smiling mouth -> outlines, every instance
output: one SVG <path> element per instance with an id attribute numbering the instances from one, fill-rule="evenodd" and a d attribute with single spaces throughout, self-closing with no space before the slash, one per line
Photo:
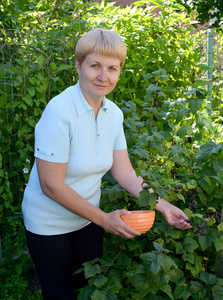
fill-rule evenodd
<path id="1" fill-rule="evenodd" d="M 96 87 L 101 88 L 107 88 L 107 86 L 99 85 L 100 84 L 95 84 Z"/>

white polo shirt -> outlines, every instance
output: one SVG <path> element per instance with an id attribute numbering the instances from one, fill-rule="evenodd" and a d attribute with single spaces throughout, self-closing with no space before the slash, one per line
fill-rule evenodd
<path id="1" fill-rule="evenodd" d="M 65 179 L 65 183 L 78 193 L 85 199 L 97 207 L 99 207 L 100 197 L 101 193 L 100 189 L 102 176 L 111 168 L 113 161 L 113 150 L 122 150 L 127 148 L 123 128 L 123 115 L 121 110 L 111 101 L 105 98 L 95 121 L 93 108 L 88 104 L 83 95 L 80 88 L 79 83 L 68 88 L 60 94 L 52 99 L 47 105 L 35 129 L 35 157 L 51 162 L 62 163 L 67 163 L 67 169 Z M 22 206 L 24 221 L 26 229 L 36 234 L 49 235 L 53 235 L 65 233 L 80 229 L 90 222 L 70 212 L 59 204 L 43 194 L 41 189 L 35 162 L 31 172 L 29 181 L 25 190 Z"/>

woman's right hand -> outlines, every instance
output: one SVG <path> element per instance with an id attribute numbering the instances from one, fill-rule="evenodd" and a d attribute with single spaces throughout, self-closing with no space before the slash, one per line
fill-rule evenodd
<path id="1" fill-rule="evenodd" d="M 120 210 L 118 210 L 108 213 L 104 213 L 104 215 L 102 219 L 102 223 L 99 225 L 102 227 L 107 231 L 115 235 L 118 235 L 122 237 L 130 239 L 134 237 L 134 236 L 138 236 L 141 234 L 130 227 L 122 220 L 120 216 L 124 214 L 128 214 L 131 212 L 124 209 Z"/>

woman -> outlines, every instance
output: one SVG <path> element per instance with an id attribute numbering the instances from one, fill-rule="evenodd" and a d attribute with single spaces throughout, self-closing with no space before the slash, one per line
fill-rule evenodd
<path id="1" fill-rule="evenodd" d="M 25 193 L 22 206 L 28 246 L 40 279 L 44 300 L 77 299 L 74 290 L 86 284 L 83 273 L 79 273 L 73 281 L 73 274 L 84 262 L 102 256 L 103 230 L 127 238 L 132 238 L 140 234 L 124 223 L 120 217 L 121 214 L 129 214 L 127 210 L 117 210 L 110 213 L 103 212 L 99 207 L 101 178 L 110 169 L 113 176 L 121 186 L 137 198 L 142 188 L 143 178 L 137 177 L 129 159 L 123 128 L 123 115 L 120 109 L 112 102 L 105 98 L 115 87 L 125 62 L 126 48 L 122 40 L 115 32 L 98 29 L 94 29 L 83 36 L 78 42 L 76 48 L 76 64 L 79 80 L 77 84 L 68 88 L 49 102 L 44 111 L 42 116 L 35 129 L 35 161 Z M 189 229 L 191 225 L 186 222 L 187 217 L 181 210 L 160 198 L 155 208 L 162 213 L 169 224 L 181 229 Z"/>

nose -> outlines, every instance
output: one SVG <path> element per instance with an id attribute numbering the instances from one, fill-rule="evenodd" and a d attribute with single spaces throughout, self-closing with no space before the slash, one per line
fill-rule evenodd
<path id="1" fill-rule="evenodd" d="M 98 76 L 97 76 L 99 81 L 103 82 L 107 80 L 107 73 L 105 69 L 101 68 L 99 72 Z"/>

